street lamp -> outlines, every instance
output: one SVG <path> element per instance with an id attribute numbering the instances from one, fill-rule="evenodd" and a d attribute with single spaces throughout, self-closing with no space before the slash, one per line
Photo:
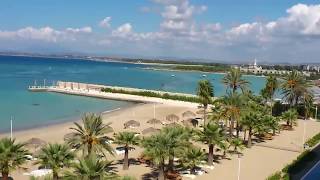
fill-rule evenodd
<path id="1" fill-rule="evenodd" d="M 236 179 L 240 180 L 241 168 L 241 155 L 242 154 L 238 153 L 238 178 Z"/>

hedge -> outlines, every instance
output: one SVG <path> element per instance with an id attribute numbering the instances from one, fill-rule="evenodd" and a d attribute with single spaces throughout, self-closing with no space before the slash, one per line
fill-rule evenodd
<path id="1" fill-rule="evenodd" d="M 306 145 L 310 146 L 308 147 L 313 147 L 314 146 L 320 142 L 320 133 L 318 133 L 318 134 L 314 136 L 306 142 Z"/>
<path id="2" fill-rule="evenodd" d="M 158 98 L 174 100 L 183 101 L 187 102 L 200 103 L 200 99 L 197 97 L 188 96 L 178 95 L 171 95 L 167 93 L 162 94 L 160 93 L 149 91 L 130 91 L 122 89 L 102 88 L 104 89 L 101 89 L 102 92 L 117 93 L 135 95 L 149 97 L 154 97 Z"/>
<path id="3" fill-rule="evenodd" d="M 281 173 L 282 172 L 278 171 L 277 172 L 267 178 L 266 180 L 281 180 L 282 176 L 281 178 Z"/>

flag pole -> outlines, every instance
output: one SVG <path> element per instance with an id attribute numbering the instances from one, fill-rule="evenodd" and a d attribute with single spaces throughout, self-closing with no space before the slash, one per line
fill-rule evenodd
<path id="1" fill-rule="evenodd" d="M 13 118 L 11 115 L 10 122 L 10 137 L 12 141 L 13 138 Z"/>

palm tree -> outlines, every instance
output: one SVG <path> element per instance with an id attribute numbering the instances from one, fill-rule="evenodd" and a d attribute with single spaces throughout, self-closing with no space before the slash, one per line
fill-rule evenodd
<path id="1" fill-rule="evenodd" d="M 160 134 L 153 135 L 142 140 L 142 147 L 144 147 L 144 155 L 151 159 L 154 164 L 158 166 L 159 173 L 158 175 L 158 179 L 160 180 L 164 180 L 165 178 L 165 161 L 168 159 L 169 155 L 169 148 L 168 150 L 167 145 L 169 142 L 169 138 L 162 133 L 158 133 Z"/>
<path id="2" fill-rule="evenodd" d="M 242 78 L 242 73 L 241 75 L 240 69 L 236 68 L 232 68 L 229 73 L 226 74 L 222 80 L 223 84 L 225 84 L 227 87 L 227 92 L 228 90 L 231 91 L 233 93 L 234 93 L 240 88 L 243 93 L 246 89 L 249 83 L 249 82 Z"/>
<path id="3" fill-rule="evenodd" d="M 53 180 L 54 179 L 55 180 L 59 179 L 59 174 L 58 176 L 59 171 L 66 167 L 70 167 L 75 157 L 75 155 L 66 144 L 50 144 L 45 147 L 42 148 L 40 153 L 35 164 L 38 164 L 43 167 L 48 167 L 52 169 Z"/>
<path id="4" fill-rule="evenodd" d="M 248 139 L 247 146 L 249 149 L 252 145 L 252 136 L 254 133 L 254 129 L 258 124 L 261 117 L 261 116 L 258 112 L 254 111 L 249 111 L 242 117 L 240 123 L 245 127 L 248 132 Z"/>
<path id="5" fill-rule="evenodd" d="M 214 147 L 214 146 L 220 144 L 221 142 L 222 144 L 225 139 L 225 134 L 224 130 L 217 124 L 212 122 L 205 125 L 203 130 L 198 132 L 198 137 L 199 141 L 201 141 L 207 144 L 209 149 L 208 160 L 208 165 L 212 166 L 213 165 Z"/>
<path id="6" fill-rule="evenodd" d="M 93 180 L 108 179 L 112 179 L 117 177 L 114 173 L 110 172 L 108 172 L 109 167 L 110 169 L 111 162 L 102 159 L 97 157 L 95 154 L 88 154 L 90 155 L 84 157 L 79 160 L 79 163 L 75 163 L 73 166 L 73 171 L 71 172 L 66 172 L 65 175 L 64 179 L 68 179 L 73 180 L 73 179 L 86 180 Z"/>
<path id="7" fill-rule="evenodd" d="M 137 135 L 136 137 L 136 133 L 132 132 L 121 132 L 115 135 L 115 141 L 114 143 L 119 145 L 123 145 L 124 147 L 125 152 L 124 156 L 124 160 L 123 169 L 126 170 L 129 168 L 129 159 L 128 157 L 129 149 L 133 147 L 130 146 L 135 146 L 139 144 L 140 140 L 140 139 Z"/>
<path id="8" fill-rule="evenodd" d="M 242 140 L 239 138 L 233 138 L 232 140 L 231 138 L 230 145 L 232 148 L 233 146 L 233 152 L 239 154 L 245 147 Z"/>
<path id="9" fill-rule="evenodd" d="M 233 134 L 234 126 L 235 122 L 237 123 L 236 128 L 237 126 L 237 138 L 239 135 L 239 121 L 241 114 L 242 111 L 245 106 L 245 103 L 243 95 L 241 95 L 236 92 L 234 93 L 227 93 L 227 95 L 223 96 L 220 101 L 223 107 L 222 108 L 222 116 L 230 120 L 229 131 L 229 135 L 232 136 Z"/>
<path id="10" fill-rule="evenodd" d="M 298 114 L 296 110 L 292 108 L 290 109 L 289 110 L 282 113 L 282 119 L 286 121 L 286 124 L 292 128 L 293 126 L 293 124 L 295 124 L 298 117 Z"/>
<path id="11" fill-rule="evenodd" d="M 111 154 L 113 154 L 113 150 L 109 143 L 109 142 L 111 138 L 107 137 L 106 133 L 112 132 L 112 128 L 109 125 L 111 124 L 103 124 L 101 116 L 98 116 L 94 114 L 85 114 L 82 119 L 83 125 L 83 126 L 75 122 L 75 128 L 69 128 L 75 131 L 72 136 L 68 139 L 67 140 L 68 143 L 72 148 L 81 149 L 83 150 L 84 154 L 88 155 L 92 152 L 98 152 L 103 153 L 106 151 Z"/>
<path id="12" fill-rule="evenodd" d="M 282 84 L 281 85 L 283 97 L 290 105 L 290 107 L 294 107 L 293 106 L 298 104 L 299 98 L 304 94 L 302 93 L 308 91 L 306 90 L 310 85 L 302 74 L 301 74 L 297 71 L 293 71 L 287 76 L 286 76 Z"/>
<path id="13" fill-rule="evenodd" d="M 196 174 L 195 169 L 197 166 L 203 164 L 204 159 L 205 161 L 205 156 L 206 156 L 204 152 L 199 148 L 193 147 L 191 147 L 186 150 L 185 151 L 182 155 L 181 160 L 183 167 L 190 169 L 191 174 Z"/>
<path id="14" fill-rule="evenodd" d="M 166 127 L 161 130 L 161 133 L 165 136 L 167 137 L 168 141 L 167 147 L 169 151 L 169 161 L 168 170 L 173 171 L 174 165 L 174 159 L 176 154 L 182 152 L 180 151 L 184 151 L 186 147 L 187 147 L 190 145 L 189 140 L 191 136 L 191 135 L 188 130 L 181 126 L 177 126 L 173 127 Z"/>
<path id="15" fill-rule="evenodd" d="M 222 155 L 224 159 L 226 157 L 226 153 L 228 152 L 230 146 L 228 142 L 226 140 L 225 142 L 219 143 L 218 146 L 223 153 Z"/>
<path id="16" fill-rule="evenodd" d="M 206 111 L 208 106 L 212 101 L 213 95 L 214 97 L 214 92 L 213 87 L 209 80 L 200 80 L 198 83 L 197 91 L 197 95 L 199 96 L 200 101 L 204 108 L 204 124 L 206 124 Z"/>
<path id="17" fill-rule="evenodd" d="M 272 135 L 274 136 L 276 134 L 276 130 L 279 130 L 279 118 L 273 117 L 275 116 L 268 115 L 264 115 L 261 120 L 267 128 L 267 132 L 268 131 L 272 130 Z"/>
<path id="18" fill-rule="evenodd" d="M 273 101 L 275 93 L 279 86 L 279 83 L 276 77 L 277 76 L 271 75 L 269 76 L 268 77 L 266 81 L 266 85 L 264 89 L 262 89 L 261 93 L 263 97 L 267 99 L 271 104 L 271 114 L 272 116 L 273 102 Z"/>
<path id="19" fill-rule="evenodd" d="M 28 151 L 24 148 L 24 144 L 18 143 L 15 142 L 15 139 L 4 138 L 0 140 L 0 170 L 2 174 L 2 179 L 4 180 L 8 180 L 10 171 L 14 170 L 21 167 L 27 160 Z"/>
<path id="20" fill-rule="evenodd" d="M 305 121 L 309 116 L 310 118 L 311 109 L 313 105 L 314 99 L 314 97 L 312 93 L 307 89 L 303 92 L 302 96 L 302 100 L 304 107 L 304 117 Z"/>

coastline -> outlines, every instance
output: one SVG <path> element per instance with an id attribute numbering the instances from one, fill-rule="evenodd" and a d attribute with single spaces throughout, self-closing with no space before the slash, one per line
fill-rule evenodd
<path id="1" fill-rule="evenodd" d="M 29 127 L 19 128 L 15 129 L 13 124 L 13 134 L 18 133 L 29 131 L 37 130 L 40 129 L 44 129 L 46 128 L 64 126 L 71 123 L 72 124 L 75 122 L 79 122 L 81 121 L 81 117 L 84 113 L 83 113 L 73 117 L 67 118 L 60 118 L 58 119 L 63 121 L 55 122 L 48 122 L 41 124 L 37 125 L 33 125 L 33 127 Z M 119 111 L 123 111 L 127 109 L 133 108 L 140 105 L 142 105 L 145 103 L 139 103 L 129 102 L 132 103 L 122 107 L 109 110 L 105 110 L 97 112 L 96 113 L 96 114 L 100 114 L 102 116 L 107 115 L 118 112 Z M 10 135 L 10 129 L 7 130 L 1 131 L 0 132 L 0 137 Z M 85 113 L 90 113 L 91 112 L 87 112 Z"/>
<path id="2" fill-rule="evenodd" d="M 35 126 L 31 128 L 27 128 L 15 129 L 13 131 L 13 137 L 18 139 L 26 139 L 24 138 L 23 138 L 22 134 L 28 134 L 34 132 L 34 131 L 39 132 L 49 132 L 46 130 L 52 130 L 59 129 L 67 127 L 72 127 L 74 122 L 81 122 L 81 117 L 75 117 L 67 121 L 55 123 L 49 123 L 45 125 L 41 125 Z M 137 107 L 145 105 L 144 103 L 134 103 L 136 104 L 129 105 L 125 107 L 117 108 L 112 110 L 108 110 L 97 113 L 98 115 L 99 113 L 102 117 L 109 116 L 113 116 L 125 111 L 127 111 L 131 109 L 137 108 Z M 0 132 L 0 137 L 10 136 L 10 131 L 5 131 L 7 132 Z"/>

